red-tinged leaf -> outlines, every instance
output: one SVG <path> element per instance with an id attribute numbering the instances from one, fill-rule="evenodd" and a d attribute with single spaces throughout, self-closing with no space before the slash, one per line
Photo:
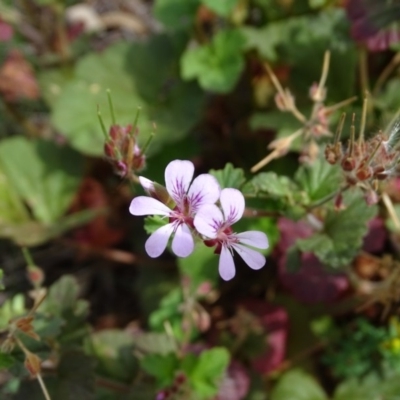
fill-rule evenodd
<path id="1" fill-rule="evenodd" d="M 299 265 L 296 272 L 289 272 L 287 269 L 287 261 L 288 249 L 295 244 L 297 239 L 310 237 L 313 232 L 312 227 L 303 221 L 295 222 L 282 217 L 278 222 L 278 226 L 281 233 L 281 238 L 277 248 L 276 255 L 278 260 L 279 272 L 279 278 L 284 287 L 300 301 L 307 303 L 330 302 L 337 300 L 350 287 L 346 274 L 333 274 L 326 271 L 322 263 L 311 253 L 302 253 L 299 257 Z"/>
<path id="2" fill-rule="evenodd" d="M 279 242 L 276 248 L 278 252 L 284 254 L 290 247 L 294 245 L 297 239 L 302 238 L 306 238 L 312 235 L 313 231 L 312 227 L 306 223 L 302 221 L 296 222 L 286 218 L 280 218 L 278 221 L 278 227 L 281 234 Z"/>
<path id="3" fill-rule="evenodd" d="M 0 21 L 0 42 L 5 42 L 9 41 L 12 38 L 13 34 L 13 30 L 12 26 L 1 20 Z"/>
<path id="4" fill-rule="evenodd" d="M 279 278 L 284 287 L 299 301 L 310 304 L 315 303 L 330 303 L 340 298 L 349 288 L 349 282 L 346 274 L 333 274 L 327 271 L 322 263 L 311 253 L 303 253 L 300 257 L 301 262 L 298 272 L 288 272 L 286 266 L 286 256 L 282 256 L 278 261 L 279 269 Z"/>
<path id="5" fill-rule="evenodd" d="M 242 365 L 237 362 L 233 361 L 228 368 L 227 373 L 220 384 L 218 396 L 217 396 L 216 400 L 241 400 L 245 398 L 249 390 L 250 384 L 250 379 L 245 369 Z"/>
<path id="6" fill-rule="evenodd" d="M 1 67 L 0 72 L 0 91 L 7 101 L 13 102 L 22 99 L 30 99 L 34 100 L 38 98 L 40 94 L 38 85 L 31 65 L 27 62 L 22 54 L 17 50 L 12 50 L 9 54 L 6 60 Z"/>
<path id="7" fill-rule="evenodd" d="M 120 228 L 115 228 L 111 226 L 109 219 L 109 215 L 100 214 L 85 226 L 75 231 L 75 239 L 83 243 L 96 247 L 109 247 L 115 244 L 121 240 L 125 232 Z M 90 178 L 86 178 L 80 188 L 71 211 L 75 212 L 87 209 L 99 210 L 106 209 L 109 205 L 109 199 L 102 185 L 97 181 Z"/>
<path id="8" fill-rule="evenodd" d="M 253 361 L 253 368 L 260 373 L 267 373 L 273 370 L 282 363 L 285 358 L 287 340 L 289 325 L 288 315 L 283 307 L 268 304 L 262 301 L 254 300 L 248 300 L 242 304 L 247 310 L 259 317 L 260 322 L 267 332 L 267 350 L 261 355 Z"/>
<path id="9" fill-rule="evenodd" d="M 384 246 L 387 239 L 387 233 L 384 222 L 380 217 L 376 217 L 369 222 L 369 230 L 368 234 L 364 237 L 363 248 L 366 252 L 374 253 L 382 251 Z"/>

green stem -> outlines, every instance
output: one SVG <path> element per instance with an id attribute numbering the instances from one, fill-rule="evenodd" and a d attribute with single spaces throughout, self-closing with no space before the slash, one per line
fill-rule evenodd
<path id="1" fill-rule="evenodd" d="M 110 110 L 112 120 L 112 124 L 115 125 L 116 125 L 116 120 L 114 110 L 113 104 L 111 96 L 111 92 L 110 89 L 107 89 L 106 92 L 107 92 L 108 102 Z"/>
<path id="2" fill-rule="evenodd" d="M 328 202 L 334 198 L 339 194 L 344 192 L 348 190 L 350 187 L 349 185 L 345 186 L 345 187 L 334 192 L 319 200 L 312 204 L 308 207 L 306 209 L 308 212 Z"/>
<path id="3" fill-rule="evenodd" d="M 25 260 L 28 266 L 35 266 L 35 264 L 31 255 L 27 247 L 22 247 L 21 249 Z"/>

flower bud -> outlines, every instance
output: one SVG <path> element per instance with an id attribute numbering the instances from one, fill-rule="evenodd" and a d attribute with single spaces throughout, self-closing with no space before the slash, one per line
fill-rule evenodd
<path id="1" fill-rule="evenodd" d="M 379 198 L 376 192 L 371 188 L 364 193 L 364 197 L 367 204 L 368 205 L 373 205 L 378 203 L 379 199 Z"/>
<path id="2" fill-rule="evenodd" d="M 368 165 L 364 163 L 360 165 L 356 172 L 356 177 L 361 181 L 367 180 L 368 179 L 372 177 L 373 173 L 373 172 L 372 168 Z"/>
<path id="3" fill-rule="evenodd" d="M 356 161 L 353 157 L 349 156 L 345 156 L 342 161 L 341 164 L 342 169 L 345 171 L 353 171 L 356 166 Z"/>
<path id="4" fill-rule="evenodd" d="M 22 332 L 36 340 L 40 340 L 40 338 L 34 331 L 33 325 L 32 324 L 34 317 L 32 316 L 28 316 L 26 317 L 22 317 L 14 321 L 15 327 Z"/>
<path id="5" fill-rule="evenodd" d="M 326 88 L 322 88 L 320 91 L 318 83 L 314 82 L 310 88 L 309 91 L 309 95 L 311 99 L 315 102 L 322 102 L 325 100 L 326 96 Z"/>
<path id="6" fill-rule="evenodd" d="M 109 141 L 111 142 L 105 142 L 104 147 L 104 152 L 106 156 L 110 158 L 114 158 L 116 156 L 115 153 L 115 149 L 113 143 L 113 142 Z"/>
<path id="7" fill-rule="evenodd" d="M 328 144 L 325 149 L 324 155 L 325 153 L 325 158 L 329 164 L 330 163 L 332 165 L 336 164 L 339 159 L 336 149 L 333 145 L 329 144 Z"/>
<path id="8" fill-rule="evenodd" d="M 26 356 L 25 361 L 24 363 L 25 367 L 29 372 L 32 376 L 36 376 L 41 370 L 41 362 L 40 358 L 36 355 L 28 351 L 25 352 Z"/>
<path id="9" fill-rule="evenodd" d="M 45 277 L 44 273 L 42 269 L 36 266 L 32 265 L 30 265 L 27 272 L 28 278 L 32 285 L 37 288 L 38 287 L 42 286 Z"/>

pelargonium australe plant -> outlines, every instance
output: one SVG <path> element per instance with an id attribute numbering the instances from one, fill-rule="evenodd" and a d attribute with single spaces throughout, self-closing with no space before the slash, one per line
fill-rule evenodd
<path id="1" fill-rule="evenodd" d="M 143 177 L 139 177 L 140 183 L 149 196 L 139 196 L 133 199 L 129 209 L 130 213 L 137 216 L 150 215 L 159 215 L 169 220 L 167 223 L 153 232 L 146 242 L 145 247 L 147 254 L 151 257 L 158 257 L 163 253 L 167 246 L 169 240 L 173 235 L 172 244 L 172 252 L 179 257 L 187 257 L 193 252 L 196 238 L 207 246 L 215 248 L 215 253 L 220 255 L 219 266 L 219 273 L 224 280 L 231 280 L 235 274 L 235 268 L 232 254 L 234 249 L 252 269 L 259 269 L 263 267 L 266 261 L 264 256 L 252 248 L 264 249 L 268 248 L 268 240 L 266 234 L 260 231 L 249 231 L 235 234 L 231 226 L 243 216 L 245 205 L 244 197 L 239 190 L 231 188 L 221 189 L 216 179 L 211 174 L 203 174 L 198 176 L 192 181 L 194 173 L 194 166 L 192 162 L 185 160 L 174 160 L 167 165 L 165 172 L 166 188 Z"/>

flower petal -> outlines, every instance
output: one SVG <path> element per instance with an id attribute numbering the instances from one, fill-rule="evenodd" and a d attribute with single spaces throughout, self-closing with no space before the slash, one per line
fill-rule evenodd
<path id="1" fill-rule="evenodd" d="M 226 246 L 222 246 L 219 263 L 219 273 L 222 279 L 226 280 L 231 280 L 235 275 L 235 267 L 233 257 L 231 253 L 227 247 Z"/>
<path id="2" fill-rule="evenodd" d="M 247 231 L 240 233 L 236 234 L 236 236 L 239 240 L 239 242 L 253 247 L 263 249 L 267 249 L 269 246 L 268 238 L 267 238 L 266 234 L 260 231 Z"/>
<path id="3" fill-rule="evenodd" d="M 202 205 L 209 204 L 214 204 L 219 198 L 221 190 L 217 180 L 213 176 L 209 174 L 202 174 L 195 178 L 193 182 L 190 187 L 188 194 L 188 198 L 191 208 L 192 213 L 195 213 Z"/>
<path id="4" fill-rule="evenodd" d="M 190 255 L 193 251 L 194 247 L 194 241 L 191 232 L 189 228 L 186 224 L 179 224 L 176 230 L 174 238 L 172 244 L 172 249 L 174 253 L 179 257 L 186 257 Z"/>
<path id="5" fill-rule="evenodd" d="M 159 201 L 150 197 L 144 196 L 138 196 L 133 199 L 130 205 L 129 210 L 131 214 L 136 216 L 147 215 L 163 215 L 167 216 L 172 212 L 169 208 Z"/>
<path id="6" fill-rule="evenodd" d="M 195 216 L 193 222 L 196 229 L 199 233 L 211 239 L 216 238 L 218 229 L 223 223 L 223 217 L 222 213 L 216 205 L 208 204 L 201 207 Z"/>
<path id="7" fill-rule="evenodd" d="M 177 204 L 180 205 L 189 188 L 194 172 L 194 166 L 192 162 L 184 160 L 174 160 L 167 165 L 165 172 L 165 179 L 166 187 L 168 192 Z"/>
<path id="8" fill-rule="evenodd" d="M 160 256 L 164 251 L 167 245 L 169 239 L 171 235 L 174 230 L 174 226 L 173 222 L 163 226 L 155 231 L 147 240 L 145 244 L 145 248 L 148 255 L 153 258 Z"/>
<path id="9" fill-rule="evenodd" d="M 236 222 L 242 217 L 245 207 L 245 203 L 243 194 L 239 190 L 231 188 L 226 188 L 221 191 L 220 201 L 223 212 L 225 217 L 225 221 L 231 225 Z"/>
<path id="10" fill-rule="evenodd" d="M 238 244 L 232 244 L 232 246 L 246 263 L 250 268 L 257 270 L 261 268 L 265 265 L 266 261 L 265 257 L 260 253 L 258 251 L 254 250 L 242 245 Z"/>

